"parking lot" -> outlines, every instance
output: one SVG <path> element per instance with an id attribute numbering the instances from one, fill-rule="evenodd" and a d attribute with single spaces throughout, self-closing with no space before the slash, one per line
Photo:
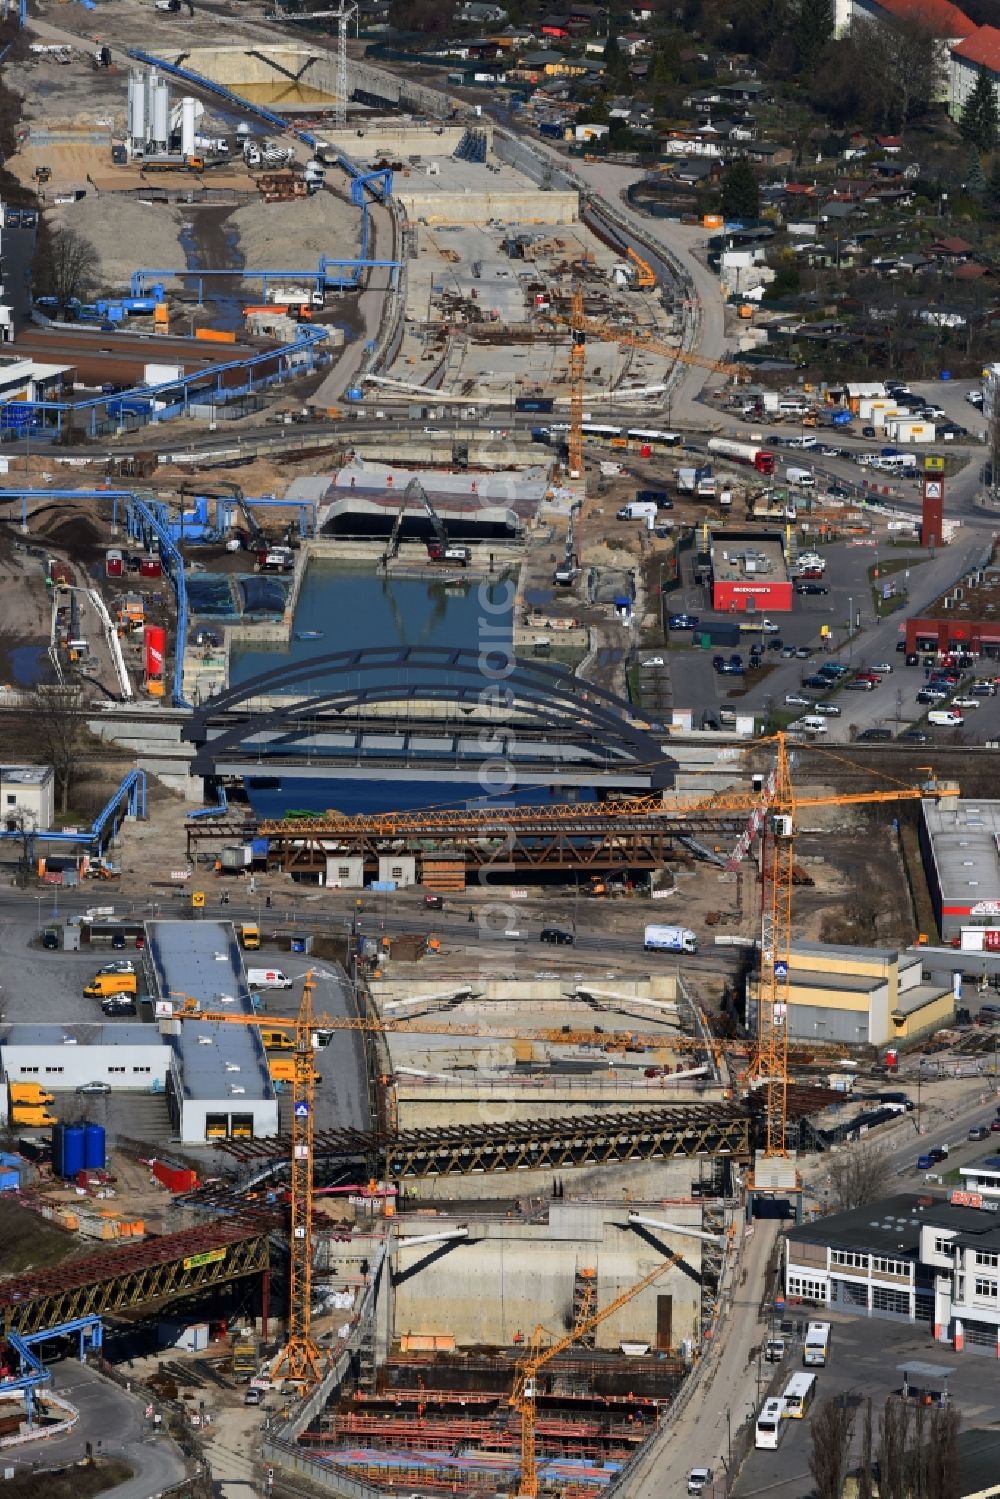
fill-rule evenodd
<path id="1" fill-rule="evenodd" d="M 975 1354 L 956 1354 L 948 1345 L 934 1343 L 928 1323 L 911 1325 L 879 1319 L 839 1318 L 825 1311 L 822 1318 L 832 1323 L 831 1352 L 826 1366 L 817 1370 L 816 1405 L 830 1396 L 845 1394 L 856 1399 L 852 1454 L 855 1461 L 860 1454 L 863 1401 L 871 1396 L 877 1442 L 878 1415 L 888 1394 L 901 1390 L 902 1377 L 895 1366 L 905 1362 L 919 1360 L 952 1368 L 948 1386 L 952 1400 L 961 1413 L 963 1430 L 982 1425 L 995 1427 L 996 1416 L 995 1364 Z M 752 1450 L 740 1472 L 733 1492 L 742 1499 L 764 1493 L 783 1499 L 799 1499 L 813 1490 L 809 1469 L 810 1423 L 806 1420 L 785 1420 L 783 1440 L 777 1450 Z M 795 1337 L 781 1367 L 781 1385 L 802 1368 L 801 1339 Z M 734 1431 L 751 1411 L 731 1412 Z M 775 1366 L 762 1364 L 762 1376 L 765 1383 Z M 998 1461 L 1000 1467 L 1000 1435 L 996 1436 Z"/>
<path id="2" fill-rule="evenodd" d="M 112 1026 L 153 1020 L 148 1006 L 140 1004 L 138 1016 L 109 1017 L 102 1012 L 99 1000 L 83 997 L 83 988 L 104 964 L 123 959 L 134 961 L 142 997 L 142 954 L 133 947 L 119 952 L 106 945 L 78 952 L 42 948 L 40 930 L 59 918 L 58 898 L 46 898 L 29 910 L 13 911 L 0 922 L 0 958 L 4 975 L 0 998 L 1 1022 L 54 1025 L 105 1024 Z M 336 1033 L 327 1047 L 317 1054 L 319 1081 L 316 1099 L 316 1128 L 323 1129 L 340 1127 L 365 1128 L 368 1120 L 368 1101 L 364 1078 L 361 1035 L 351 1032 Z M 162 1146 L 169 1142 L 170 1132 L 165 1095 L 140 1092 L 85 1097 L 59 1093 L 50 1082 L 57 1099 L 51 1110 L 61 1117 L 85 1117 L 105 1125 L 111 1134 L 139 1138 Z M 261 997 L 261 1016 L 286 1017 L 297 1014 L 302 994 L 302 978 L 310 967 L 314 978 L 314 1013 L 342 1017 L 353 1015 L 353 1001 L 346 978 L 337 966 L 266 947 L 253 955 L 254 965 L 281 968 L 293 981 L 292 989 L 267 991 Z M 282 1128 L 289 1127 L 290 1085 L 278 1085 Z"/>
<path id="3" fill-rule="evenodd" d="M 650 647 L 639 652 L 639 661 L 664 662 L 640 668 L 640 688 L 647 711 L 664 713 L 664 703 L 691 710 L 694 727 L 718 725 L 723 704 L 763 720 L 775 711 L 783 724 L 810 713 L 814 701 L 827 701 L 841 711 L 829 716 L 823 739 L 841 743 L 866 730 L 887 729 L 893 738 L 915 727 L 933 742 L 952 742 L 959 732 L 963 742 L 981 743 L 1000 737 L 1000 697 L 983 696 L 964 712 L 965 723 L 957 729 L 927 723 L 927 712 L 947 704 L 918 704 L 916 694 L 926 686 L 924 662 L 908 666 L 900 646 L 906 617 L 947 587 L 954 578 L 980 562 L 988 543 L 971 533 L 932 557 L 916 546 L 872 546 L 841 542 L 821 549 L 826 568 L 819 585 L 825 592 L 794 593 L 791 612 L 758 615 L 758 628 L 742 629 L 738 647 L 696 649 L 690 629 L 669 632 L 669 649 Z M 746 616 L 726 616 L 711 609 L 711 589 L 694 581 L 692 555 L 685 554 L 682 565 L 683 586 L 671 593 L 667 614 L 696 616 L 700 624 L 751 623 Z M 847 673 L 836 688 L 824 691 L 802 685 L 827 661 L 841 662 L 853 672 L 881 665 L 890 667 L 869 690 L 847 689 Z M 881 578 L 907 594 L 909 604 L 882 619 L 875 616 L 869 570 L 879 562 Z M 720 674 L 711 667 L 714 656 L 738 653 L 747 667 L 754 647 L 760 651 L 762 668 L 739 675 Z M 956 691 L 962 696 L 976 676 L 985 683 L 1000 671 L 997 663 L 982 659 Z M 781 655 L 778 644 L 809 655 Z M 763 627 L 764 618 L 778 627 L 775 633 Z M 822 626 L 829 626 L 829 640 L 821 639 Z M 802 701 L 786 703 L 789 693 Z"/>

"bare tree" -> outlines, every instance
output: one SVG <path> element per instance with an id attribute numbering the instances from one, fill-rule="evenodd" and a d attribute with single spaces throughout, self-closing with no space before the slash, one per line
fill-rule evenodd
<path id="1" fill-rule="evenodd" d="M 33 836 L 37 829 L 37 820 L 33 812 L 20 806 L 16 806 L 3 811 L 3 830 L 9 835 L 16 835 L 10 840 L 16 842 L 18 849 L 18 865 L 17 880 L 20 885 L 26 886 L 31 872 L 32 864 Z"/>
<path id="2" fill-rule="evenodd" d="M 50 229 L 43 239 L 34 268 L 37 291 L 55 297 L 61 307 L 74 298 L 84 298 L 98 284 L 100 269 L 100 258 L 94 244 L 68 226 L 57 226 Z"/>
<path id="3" fill-rule="evenodd" d="M 862 1433 L 861 1454 L 857 1482 L 856 1499 L 873 1499 L 873 1476 L 872 1472 L 873 1454 L 873 1437 L 872 1400 L 869 1396 L 866 1401 Z"/>
<path id="4" fill-rule="evenodd" d="M 878 1479 L 879 1499 L 908 1499 L 907 1445 L 909 1426 L 910 1409 L 906 1402 L 890 1396 L 886 1399 L 880 1420 L 878 1451 Z"/>
<path id="5" fill-rule="evenodd" d="M 82 689 L 74 685 L 40 686 L 30 692 L 28 710 L 34 739 L 40 758 L 52 765 L 59 798 L 59 810 L 63 815 L 68 811 L 71 788 L 78 773 L 87 732 Z"/>
<path id="6" fill-rule="evenodd" d="M 926 1499 L 958 1499 L 961 1492 L 957 1440 L 961 1419 L 960 1411 L 949 1405 L 935 1410 L 931 1418 L 928 1445 L 928 1456 L 926 1476 Z"/>
<path id="7" fill-rule="evenodd" d="M 848 1458 L 853 1426 L 853 1414 L 848 1405 L 844 1394 L 825 1400 L 811 1418 L 811 1447 L 809 1467 L 814 1480 L 816 1499 L 840 1499 L 847 1473 Z"/>
<path id="8" fill-rule="evenodd" d="M 883 127 L 901 128 L 930 105 L 938 94 L 943 78 L 943 53 L 939 41 L 919 18 L 910 16 L 876 21 L 858 17 L 852 26 L 850 41 L 863 83 L 863 90 L 870 112 L 879 115 Z"/>
<path id="9" fill-rule="evenodd" d="M 880 1145 L 855 1145 L 844 1146 L 840 1152 L 830 1158 L 828 1168 L 832 1200 L 837 1209 L 846 1211 L 877 1200 L 885 1195 L 890 1177 L 890 1166 L 885 1148 Z"/>

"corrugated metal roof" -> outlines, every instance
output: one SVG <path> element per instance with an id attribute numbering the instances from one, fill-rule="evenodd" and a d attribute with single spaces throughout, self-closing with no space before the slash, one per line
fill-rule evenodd
<path id="1" fill-rule="evenodd" d="M 58 1046 L 64 1044 L 74 1044 L 78 1046 L 163 1046 L 163 1038 L 156 1026 L 138 1023 L 97 1023 L 63 1024 L 16 1023 L 0 1029 L 0 1045 L 19 1046 Z"/>
<path id="2" fill-rule="evenodd" d="M 203 1008 L 250 1016 L 253 1012 L 241 954 L 232 922 L 178 921 L 147 922 L 147 949 L 160 998 L 178 1002 L 187 995 L 196 999 Z M 238 1107 L 240 1102 L 273 1101 L 275 1096 L 265 1051 L 257 1027 L 185 1020 L 171 1043 L 177 1055 L 185 1097 Z"/>

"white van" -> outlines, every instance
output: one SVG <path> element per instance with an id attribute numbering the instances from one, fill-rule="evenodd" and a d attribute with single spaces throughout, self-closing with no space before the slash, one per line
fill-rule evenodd
<path id="1" fill-rule="evenodd" d="M 805 434 L 803 435 L 790 437 L 786 439 L 785 446 L 803 449 L 812 449 L 818 447 L 818 439 L 813 435 Z"/>
<path id="2" fill-rule="evenodd" d="M 962 714 L 952 709 L 934 709 L 927 714 L 928 723 L 939 726 L 950 726 L 955 727 L 960 726 L 965 722 Z"/>
<path id="3" fill-rule="evenodd" d="M 787 483 L 803 488 L 815 488 L 815 478 L 810 470 L 796 467 L 788 466 L 785 471 Z"/>
<path id="4" fill-rule="evenodd" d="M 797 726 L 806 731 L 812 733 L 824 734 L 828 732 L 828 725 L 824 717 L 817 715 L 806 715 L 797 721 Z"/>

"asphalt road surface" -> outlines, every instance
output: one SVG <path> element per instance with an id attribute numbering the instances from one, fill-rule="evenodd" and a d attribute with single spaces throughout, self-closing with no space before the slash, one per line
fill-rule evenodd
<path id="1" fill-rule="evenodd" d="M 53 1367 L 53 1388 L 80 1411 L 80 1417 L 72 1431 L 63 1436 L 4 1450 L 3 1465 L 14 1467 L 18 1474 L 30 1473 L 34 1468 L 83 1459 L 88 1441 L 96 1453 L 123 1459 L 133 1467 L 133 1478 L 105 1492 L 103 1499 L 148 1499 L 182 1480 L 186 1474 L 183 1457 L 170 1439 L 158 1431 L 144 1415 L 144 1403 L 85 1365 L 68 1358 Z"/>

